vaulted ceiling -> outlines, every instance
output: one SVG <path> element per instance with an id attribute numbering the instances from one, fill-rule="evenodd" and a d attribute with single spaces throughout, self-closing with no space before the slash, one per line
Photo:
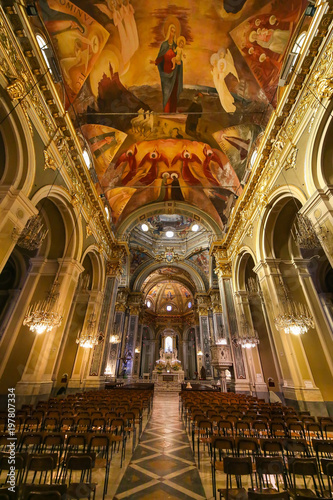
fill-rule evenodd
<path id="1" fill-rule="evenodd" d="M 302 0 L 206 0 L 174 0 L 174 2 L 147 0 L 39 0 L 40 12 L 51 39 L 60 64 L 64 84 L 59 91 L 79 133 L 84 137 L 92 159 L 96 186 L 110 203 L 112 222 L 115 229 L 138 209 L 150 203 L 182 202 L 201 209 L 223 230 L 227 231 L 229 217 L 247 179 L 251 166 L 251 157 L 258 145 L 264 129 L 277 102 L 277 86 L 284 56 L 306 3 Z"/>

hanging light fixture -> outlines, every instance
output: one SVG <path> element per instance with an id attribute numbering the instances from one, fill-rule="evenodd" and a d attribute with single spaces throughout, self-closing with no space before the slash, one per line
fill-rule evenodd
<path id="1" fill-rule="evenodd" d="M 259 337 L 257 331 L 251 326 L 249 324 L 244 314 L 242 312 L 241 317 L 239 335 L 235 337 L 234 340 L 235 343 L 243 348 L 248 348 L 248 349 L 256 347 L 259 343 Z"/>
<path id="2" fill-rule="evenodd" d="M 298 212 L 295 219 L 293 227 L 293 235 L 296 242 L 300 248 L 307 249 L 316 249 L 321 247 L 320 242 L 312 223 L 308 217 Z"/>
<path id="3" fill-rule="evenodd" d="M 38 334 L 51 331 L 54 328 L 59 326 L 63 318 L 56 308 L 59 295 L 58 290 L 59 283 L 56 279 L 47 295 L 45 300 L 39 301 L 31 306 L 29 307 L 22 324 L 28 326 L 31 331 Z"/>
<path id="4" fill-rule="evenodd" d="M 223 325 L 219 325 L 217 332 L 217 337 L 215 343 L 217 345 L 227 345 L 227 341 L 224 330 Z"/>
<path id="5" fill-rule="evenodd" d="M 17 245 L 23 248 L 30 250 L 35 250 L 40 248 L 48 232 L 47 228 L 46 230 L 41 216 L 38 214 L 33 216 L 28 219 L 27 223 L 22 231 L 18 236 Z"/>
<path id="6" fill-rule="evenodd" d="M 119 333 L 120 329 L 120 325 L 118 325 L 115 323 L 114 322 L 113 332 L 110 337 L 110 343 L 114 344 L 118 344 L 121 342 L 121 338 Z"/>
<path id="7" fill-rule="evenodd" d="M 280 312 L 274 321 L 277 328 L 284 331 L 287 334 L 300 335 L 306 333 L 310 328 L 314 328 L 314 321 L 307 307 L 303 304 L 293 301 L 290 297 L 286 286 L 280 277 L 280 283 L 283 293 L 282 305 L 280 307 Z"/>
<path id="8" fill-rule="evenodd" d="M 80 345 L 80 347 L 87 348 L 92 348 L 98 344 L 98 334 L 96 328 L 96 317 L 95 312 L 92 312 L 89 317 L 89 319 L 86 327 L 83 331 L 79 332 L 76 339 L 76 343 Z"/>

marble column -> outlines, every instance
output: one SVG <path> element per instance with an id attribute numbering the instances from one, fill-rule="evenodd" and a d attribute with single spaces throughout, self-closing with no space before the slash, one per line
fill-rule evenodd
<path id="1" fill-rule="evenodd" d="M 287 404 L 292 405 L 298 408 L 308 408 L 317 412 L 317 407 L 321 405 L 322 414 L 326 413 L 326 408 L 323 404 L 323 398 L 321 393 L 315 383 L 311 369 L 307 358 L 302 339 L 298 336 L 288 335 L 278 330 L 275 325 L 274 320 L 279 313 L 282 294 L 280 282 L 281 276 L 278 259 L 267 259 L 258 263 L 254 270 L 258 276 L 266 307 L 268 318 L 271 326 L 273 339 L 278 356 L 278 360 L 282 377 L 281 385 L 285 399 Z"/>
<path id="2" fill-rule="evenodd" d="M 134 377 L 135 354 L 135 350 L 137 343 L 139 320 L 140 309 L 142 298 L 141 293 L 133 293 L 128 296 L 129 317 L 128 322 L 127 337 L 126 341 L 125 350 L 128 354 L 128 360 L 127 364 L 126 373 L 129 377 Z"/>
<path id="3" fill-rule="evenodd" d="M 230 261 L 228 260 L 226 250 L 217 248 L 214 253 L 216 264 L 215 274 L 217 274 L 222 306 L 222 312 L 223 324 L 227 341 L 227 345 L 231 345 L 231 350 L 233 362 L 234 379 L 230 383 L 231 388 L 236 392 L 245 393 L 251 393 L 251 388 L 242 347 L 236 344 L 233 340 L 238 335 L 238 326 L 237 322 L 233 288 L 232 283 L 232 266 Z"/>
<path id="4" fill-rule="evenodd" d="M 16 394 L 22 397 L 32 396 L 41 397 L 48 397 L 51 393 L 56 380 L 59 355 L 66 340 L 67 331 L 66 324 L 75 292 L 79 276 L 83 269 L 82 265 L 73 259 L 65 258 L 56 262 L 59 269 L 58 281 L 60 282 L 58 303 L 56 307 L 63 317 L 61 324 L 52 330 L 41 335 L 35 335 L 33 344 L 23 370 L 22 376 L 16 387 Z M 30 301 L 35 303 L 35 297 Z M 53 275 L 51 282 L 55 279 Z"/>
<path id="5" fill-rule="evenodd" d="M 267 385 L 265 382 L 259 352 L 258 346 L 248 349 L 243 349 L 245 358 L 247 362 L 249 376 L 253 390 L 256 396 L 265 399 L 268 403 L 268 392 Z M 250 328 L 254 330 L 254 328 L 247 291 L 239 291 L 235 293 L 235 298 L 238 305 L 238 309 L 240 316 L 243 314 Z M 241 325 L 241 321 L 239 321 L 239 325 Z"/>
<path id="6" fill-rule="evenodd" d="M 122 258 L 123 256 L 122 249 L 117 247 L 115 250 L 114 258 L 108 261 L 106 265 L 106 279 L 104 291 L 104 299 L 102 305 L 98 326 L 98 330 L 100 333 L 100 342 L 94 347 L 91 359 L 89 372 L 85 383 L 87 387 L 94 387 L 103 386 L 105 381 L 105 372 L 109 358 L 111 349 L 110 338 L 114 332 L 115 312 L 116 299 L 118 290 L 119 281 L 122 271 Z"/>
<path id="7" fill-rule="evenodd" d="M 196 296 L 198 307 L 199 317 L 199 321 L 201 344 L 201 348 L 203 355 L 202 354 L 201 364 L 205 367 L 207 380 L 211 380 L 213 378 L 213 374 L 211 364 L 211 360 L 210 343 L 211 345 L 210 336 L 211 334 L 209 326 L 209 310 L 211 303 L 209 296 L 206 294 L 197 294 Z M 201 374 L 199 370 L 199 378 Z"/>

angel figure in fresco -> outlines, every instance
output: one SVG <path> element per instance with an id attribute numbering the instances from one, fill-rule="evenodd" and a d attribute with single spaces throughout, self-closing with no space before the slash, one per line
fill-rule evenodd
<path id="1" fill-rule="evenodd" d="M 65 80 L 68 86 L 74 90 L 74 83 L 71 78 L 70 71 L 74 68 L 84 65 L 83 73 L 86 74 L 90 58 L 91 52 L 98 52 L 98 38 L 94 36 L 91 40 L 77 33 L 74 43 L 74 53 L 72 56 L 63 58 L 60 61 Z"/>
<path id="2" fill-rule="evenodd" d="M 120 10 L 121 11 L 126 32 L 129 46 L 130 58 L 138 50 L 139 46 L 139 41 L 137 28 L 136 23 L 134 16 L 135 12 L 133 7 L 128 0 L 123 0 Z"/>
<path id="3" fill-rule="evenodd" d="M 117 4 L 117 0 L 106 0 L 106 5 L 103 3 L 99 4 L 95 4 L 97 8 L 109 17 L 113 22 L 118 31 L 121 47 L 121 53 L 123 65 L 126 65 L 129 60 L 131 56 L 130 51 L 130 45 L 123 21 L 124 12 L 121 12 L 122 1 L 120 0 L 120 5 Z"/>
<path id="4" fill-rule="evenodd" d="M 229 49 L 226 50 L 222 49 L 217 53 L 213 54 L 210 61 L 213 67 L 211 72 L 213 77 L 214 84 L 219 96 L 221 104 L 224 110 L 228 113 L 233 113 L 236 109 L 234 102 L 234 98 L 228 88 L 226 84 L 225 79 L 231 73 L 239 82 L 239 77 L 236 69 L 234 63 L 233 58 Z"/>
<path id="5" fill-rule="evenodd" d="M 147 153 L 142 159 L 138 167 L 139 172 L 136 179 L 133 183 L 135 186 L 135 182 L 138 181 L 143 185 L 147 186 L 151 184 L 156 180 L 158 172 L 157 163 L 161 162 L 165 164 L 168 169 L 169 163 L 167 158 L 164 154 L 159 152 L 155 149 L 152 151 Z"/>
<path id="6" fill-rule="evenodd" d="M 175 24 L 169 24 L 165 41 L 161 44 L 159 53 L 155 61 L 151 60 L 150 63 L 157 65 L 160 76 L 163 98 L 163 104 L 164 112 L 169 113 L 176 113 L 178 100 L 183 88 L 183 63 L 182 61 L 173 68 L 172 60 L 177 57 L 176 28 Z"/>
<path id="7" fill-rule="evenodd" d="M 128 150 L 119 157 L 114 167 L 115 171 L 121 163 L 126 162 L 127 162 L 129 169 L 129 170 L 125 176 L 121 181 L 123 185 L 125 185 L 130 181 L 131 181 L 136 174 L 137 172 L 137 162 L 136 157 L 137 149 L 136 144 L 133 149 Z"/>
<path id="8" fill-rule="evenodd" d="M 258 28 L 257 31 L 252 31 L 249 36 L 249 41 L 252 43 L 256 42 L 260 46 L 266 49 L 268 49 L 275 53 L 282 55 L 284 52 L 288 43 L 290 35 L 290 31 L 286 30 L 276 29 Z"/>

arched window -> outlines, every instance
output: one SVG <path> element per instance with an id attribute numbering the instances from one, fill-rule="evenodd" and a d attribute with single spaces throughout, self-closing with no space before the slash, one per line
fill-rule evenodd
<path id="1" fill-rule="evenodd" d="M 165 338 L 165 352 L 172 352 L 173 350 L 173 340 L 171 336 L 169 336 Z"/>
<path id="2" fill-rule="evenodd" d="M 40 34 L 36 34 L 36 39 L 42 54 L 46 64 L 52 75 L 52 72 L 50 64 L 47 56 L 47 52 L 48 46 L 46 41 Z"/>
<path id="3" fill-rule="evenodd" d="M 292 49 L 292 53 L 298 55 L 300 52 L 304 43 L 306 36 L 306 32 L 302 32 L 297 39 Z"/>
<path id="4" fill-rule="evenodd" d="M 87 150 L 85 148 L 83 152 L 83 157 L 86 165 L 89 170 L 91 167 L 91 161 L 90 156 Z"/>
<path id="5" fill-rule="evenodd" d="M 152 305 L 150 300 L 147 300 L 146 304 L 149 309 L 151 306 Z"/>

